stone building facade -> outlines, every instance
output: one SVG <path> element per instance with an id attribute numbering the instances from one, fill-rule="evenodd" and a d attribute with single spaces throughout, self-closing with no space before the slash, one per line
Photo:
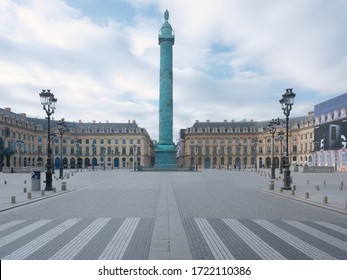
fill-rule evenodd
<path id="1" fill-rule="evenodd" d="M 181 131 L 180 136 L 180 164 L 193 166 L 202 169 L 207 168 L 230 169 L 234 168 L 238 169 L 242 168 L 270 168 L 272 161 L 272 151 L 274 151 L 274 163 L 276 167 L 280 167 L 280 158 L 284 159 L 285 144 L 285 136 L 282 141 L 278 135 L 278 132 L 286 130 L 284 125 L 278 125 L 273 139 L 268 127 L 270 121 L 245 121 L 237 122 L 233 121 L 213 122 L 208 120 L 204 122 L 196 121 L 193 126 Z M 289 143 L 289 152 L 290 162 L 294 165 L 312 165 L 314 153 L 314 114 L 310 112 L 307 116 L 290 118 Z"/>
<path id="2" fill-rule="evenodd" d="M 153 165 L 154 159 L 154 144 L 145 128 L 142 128 L 134 121 L 126 123 L 101 123 L 65 122 L 66 126 L 65 131 L 62 138 L 59 132 L 58 120 L 51 120 L 51 132 L 53 155 L 53 163 L 55 168 L 59 168 L 61 161 L 61 151 L 62 153 L 62 160 L 64 168 L 102 168 L 106 169 L 121 168 L 125 168 L 132 169 L 139 166 L 149 166 Z M 4 172 L 14 172 L 25 171 L 33 167 L 44 167 L 46 162 L 47 154 L 47 119 L 30 118 L 23 114 L 12 113 L 10 108 L 5 109 L 0 109 L 0 139 L 1 143 L 0 152 L 1 167 Z"/>

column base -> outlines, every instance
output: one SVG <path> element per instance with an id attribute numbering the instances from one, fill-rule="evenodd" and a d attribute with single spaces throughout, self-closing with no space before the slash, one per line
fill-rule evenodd
<path id="1" fill-rule="evenodd" d="M 175 146 L 173 145 L 158 145 L 155 151 L 155 163 L 154 168 L 157 169 L 169 169 L 167 170 L 173 169 L 177 169 L 176 156 L 177 152 Z"/>

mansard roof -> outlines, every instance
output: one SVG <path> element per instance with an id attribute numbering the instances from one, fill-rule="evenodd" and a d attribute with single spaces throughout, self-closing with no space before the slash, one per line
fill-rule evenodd
<path id="1" fill-rule="evenodd" d="M 251 129 L 255 129 L 257 132 L 260 128 L 266 130 L 268 125 L 271 120 L 259 121 L 248 120 L 236 121 L 225 121 L 227 120 L 220 122 L 216 122 L 206 121 L 204 122 L 196 121 L 192 127 L 196 129 L 194 130 L 196 131 L 200 128 L 204 131 L 206 127 L 211 129 L 215 128 L 219 129 L 223 128 L 227 131 L 230 128 L 234 130 L 236 129 L 234 128 L 239 128 L 242 133 L 243 128 L 244 129 L 248 129 L 246 130 L 251 131 Z M 289 118 L 290 127 L 292 128 L 296 128 L 296 126 L 300 127 L 299 126 L 301 122 L 306 120 L 310 117 L 306 116 L 301 116 L 297 117 L 293 117 Z M 281 118 L 284 120 L 285 122 L 285 118 Z"/>

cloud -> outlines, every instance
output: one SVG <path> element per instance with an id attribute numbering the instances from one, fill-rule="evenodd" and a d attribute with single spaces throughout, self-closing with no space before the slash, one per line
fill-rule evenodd
<path id="1" fill-rule="evenodd" d="M 45 117 L 37 94 L 43 89 L 51 89 L 58 99 L 55 119 L 63 117 L 68 120 L 123 122 L 135 119 L 139 125 L 146 128 L 154 139 L 158 138 L 159 60 L 158 32 L 163 22 L 163 13 L 167 8 L 170 13 L 170 23 L 175 30 L 176 38 L 174 48 L 174 137 L 178 134 L 179 129 L 191 126 L 196 119 L 213 121 L 251 119 L 257 120 L 272 119 L 282 114 L 278 101 L 286 88 L 294 88 L 298 103 L 294 105 L 293 115 L 305 115 L 315 104 L 345 92 L 347 87 L 347 55 L 345 47 L 347 42 L 347 23 L 345 19 L 347 5 L 345 1 L 326 2 L 322 0 L 265 1 L 195 0 L 186 1 L 132 0 L 111 3 L 114 10 L 118 12 L 112 18 L 112 8 L 107 13 L 107 18 L 100 20 L 100 15 L 105 14 L 105 10 L 93 13 L 93 9 L 84 7 L 84 1 L 40 0 L 3 0 L 0 4 L 0 83 L 1 107 L 11 107 L 14 112 L 25 112 L 29 115 Z M 125 15 L 132 18 L 120 18 L 124 8 Z"/>

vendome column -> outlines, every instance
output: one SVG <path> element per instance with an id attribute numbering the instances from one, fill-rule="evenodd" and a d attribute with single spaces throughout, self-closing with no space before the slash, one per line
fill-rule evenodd
<path id="1" fill-rule="evenodd" d="M 176 147 L 172 140 L 173 138 L 173 47 L 175 38 L 173 30 L 168 20 L 169 18 L 169 13 L 166 9 L 164 16 L 165 21 L 161 28 L 158 36 L 160 48 L 160 78 L 159 115 L 159 139 L 155 151 L 155 169 L 172 169 L 177 168 L 176 159 Z"/>

